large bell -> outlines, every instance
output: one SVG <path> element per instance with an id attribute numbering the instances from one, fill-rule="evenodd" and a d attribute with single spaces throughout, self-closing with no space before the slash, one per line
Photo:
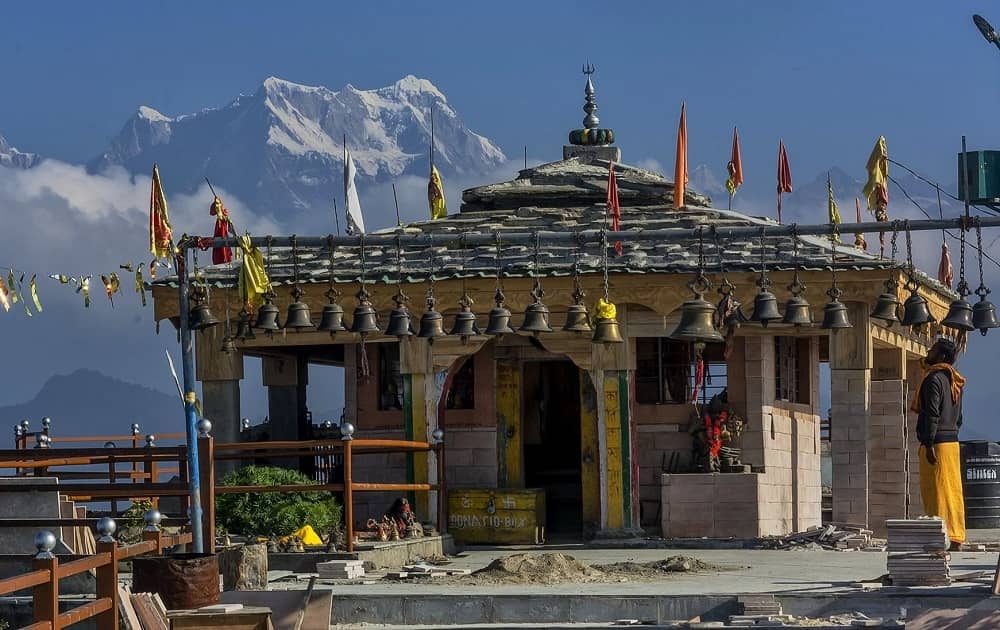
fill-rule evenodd
<path id="1" fill-rule="evenodd" d="M 343 332 L 347 330 L 343 323 L 344 309 L 338 304 L 332 301 L 325 305 L 321 313 L 321 319 L 317 329 L 321 331 L 329 332 L 332 335 L 338 332 Z"/>
<path id="2" fill-rule="evenodd" d="M 510 310 L 504 306 L 505 297 L 501 289 L 497 288 L 494 299 L 496 305 L 490 312 L 487 327 L 484 334 L 497 336 L 516 332 L 514 328 L 509 324 L 512 316 Z"/>
<path id="3" fill-rule="evenodd" d="M 456 314 L 453 327 L 449 334 L 466 338 L 480 333 L 477 323 L 476 315 L 471 311 L 471 301 L 467 296 L 463 296 L 461 302 L 461 310 Z"/>
<path id="4" fill-rule="evenodd" d="M 379 331 L 376 312 L 370 303 L 366 300 L 360 302 L 355 308 L 353 314 L 352 324 L 349 331 L 353 333 L 365 334 L 374 333 Z"/>
<path id="5" fill-rule="evenodd" d="M 219 321 L 211 311 L 206 303 L 200 302 L 190 310 L 188 324 L 190 330 L 199 331 L 218 325 Z"/>
<path id="6" fill-rule="evenodd" d="M 904 304 L 904 313 L 900 323 L 906 326 L 918 326 L 935 321 L 929 310 L 927 300 L 914 291 L 907 299 Z"/>
<path id="7" fill-rule="evenodd" d="M 595 343 L 606 344 L 625 342 L 621 335 L 619 324 L 615 318 L 598 318 L 595 323 L 595 328 L 592 340 Z"/>
<path id="8" fill-rule="evenodd" d="M 760 291 L 755 297 L 753 311 L 749 319 L 750 321 L 759 323 L 765 327 L 771 322 L 781 320 L 782 316 L 778 309 L 776 296 L 765 288 L 762 287 Z"/>
<path id="9" fill-rule="evenodd" d="M 255 339 L 255 335 L 250 324 L 250 314 L 245 310 L 241 310 L 239 316 L 235 338 L 242 341 Z"/>
<path id="10" fill-rule="evenodd" d="M 995 305 L 986 299 L 986 293 L 979 293 L 980 299 L 972 308 L 973 312 L 972 317 L 973 326 L 980 331 L 982 335 L 986 335 L 989 329 L 1000 327 L 1000 323 L 997 319 Z"/>
<path id="11" fill-rule="evenodd" d="M 258 310 L 257 318 L 254 325 L 254 328 L 268 332 L 273 332 L 279 330 L 280 326 L 278 322 L 279 311 L 278 307 L 273 304 L 270 297 L 266 297 L 265 302 Z"/>
<path id="12" fill-rule="evenodd" d="M 397 305 L 390 313 L 388 325 L 384 334 L 391 336 L 395 336 L 401 338 L 411 336 L 413 333 L 410 313 L 406 305 L 407 298 L 401 291 L 393 298 Z"/>
<path id="13" fill-rule="evenodd" d="M 887 325 L 891 325 L 900 321 L 898 316 L 899 302 L 894 290 L 895 286 L 887 284 L 885 292 L 879 295 L 875 306 L 870 315 L 871 318 L 883 320 Z"/>
<path id="14" fill-rule="evenodd" d="M 573 304 L 568 307 L 566 322 L 561 330 L 580 333 L 588 333 L 592 332 L 588 311 L 584 304 Z"/>
<path id="15" fill-rule="evenodd" d="M 835 330 L 853 327 L 848 318 L 847 306 L 834 296 L 824 307 L 824 315 L 821 328 L 828 330 Z"/>
<path id="16" fill-rule="evenodd" d="M 968 332 L 976 328 L 973 323 L 973 310 L 971 305 L 962 296 L 958 299 L 953 301 L 950 305 L 948 313 L 944 320 L 940 323 L 945 326 Z"/>
<path id="17" fill-rule="evenodd" d="M 447 336 L 443 326 L 443 317 L 441 313 L 434 309 L 434 303 L 432 299 L 428 299 L 428 309 L 421 315 L 418 337 L 423 338 L 432 339 L 436 337 Z"/>
<path id="18" fill-rule="evenodd" d="M 713 325 L 713 316 L 715 312 L 715 306 L 703 299 L 700 294 L 694 298 L 686 301 L 682 304 L 680 322 L 669 337 L 676 340 L 694 342 L 724 342 L 724 337 Z M 618 327 L 617 322 L 614 328 L 617 334 Z"/>
<path id="19" fill-rule="evenodd" d="M 308 304 L 301 301 L 302 292 L 297 288 L 292 291 L 294 301 L 289 304 L 284 328 L 288 329 L 301 330 L 313 327 L 309 310 Z"/>
<path id="20" fill-rule="evenodd" d="M 553 331 L 548 322 L 550 311 L 542 302 L 535 302 L 526 306 L 523 322 L 519 330 L 530 332 L 537 336 L 540 333 Z"/>
<path id="21" fill-rule="evenodd" d="M 812 326 L 812 320 L 810 306 L 806 299 L 799 295 L 794 295 L 785 303 L 785 312 L 782 321 L 785 324 L 790 324 L 796 326 Z"/>

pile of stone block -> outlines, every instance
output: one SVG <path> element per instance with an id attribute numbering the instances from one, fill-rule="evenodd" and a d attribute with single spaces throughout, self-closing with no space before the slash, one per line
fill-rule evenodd
<path id="1" fill-rule="evenodd" d="M 949 585 L 951 581 L 947 533 L 944 521 L 937 517 L 924 517 L 917 519 L 890 519 L 886 521 L 888 536 L 888 551 L 887 568 L 893 586 L 934 586 Z"/>
<path id="2" fill-rule="evenodd" d="M 771 549 L 816 548 L 831 550 L 850 550 L 878 548 L 872 538 L 873 531 L 859 526 L 830 524 L 825 526 L 812 527 L 805 531 L 793 533 L 789 535 L 764 539 L 761 547 Z"/>
<path id="3" fill-rule="evenodd" d="M 365 572 L 362 560 L 333 560 L 316 564 L 318 579 L 357 579 L 365 576 Z"/>

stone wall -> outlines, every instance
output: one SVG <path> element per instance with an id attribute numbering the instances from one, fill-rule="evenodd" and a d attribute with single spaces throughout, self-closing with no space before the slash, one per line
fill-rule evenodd
<path id="1" fill-rule="evenodd" d="M 446 483 L 449 488 L 471 487 L 486 488 L 497 488 L 497 437 L 495 427 L 466 427 L 460 428 L 446 427 L 445 440 L 445 467 Z"/>
<path id="2" fill-rule="evenodd" d="M 885 520 L 889 518 L 906 518 L 908 509 L 909 475 L 909 456 L 907 416 L 904 394 L 906 381 L 898 379 L 891 380 L 871 381 L 871 422 L 868 445 L 869 461 L 869 525 L 877 535 L 886 535 Z"/>
<path id="3" fill-rule="evenodd" d="M 355 455 L 353 459 L 352 477 L 355 482 L 386 482 L 405 483 L 407 479 L 406 455 L 402 453 L 372 453 Z M 401 496 L 406 496 L 405 492 L 354 492 L 354 523 L 356 529 L 362 530 L 368 518 L 380 518 L 389 508 L 394 500 Z M 371 429 L 355 436 L 367 439 L 405 439 L 404 430 L 377 430 Z M 433 520 L 434 515 L 417 514 L 421 520 Z"/>
<path id="4" fill-rule="evenodd" d="M 865 526 L 869 525 L 868 476 L 868 439 L 870 419 L 870 369 L 831 369 L 831 437 L 833 480 L 833 521 Z"/>
<path id="5" fill-rule="evenodd" d="M 686 425 L 674 424 L 639 424 L 637 428 L 638 434 L 640 521 L 641 526 L 651 528 L 660 528 L 660 510 L 662 490 L 661 478 L 675 453 L 679 455 L 678 471 L 688 470 L 690 465 L 692 441 Z"/>
<path id="6" fill-rule="evenodd" d="M 763 475 L 756 473 L 699 473 L 695 474 L 664 474 L 660 476 L 662 497 L 661 527 L 664 537 L 737 537 L 748 538 L 783 532 L 771 529 L 773 522 L 760 519 L 763 501 L 770 498 L 771 490 L 764 490 Z"/>

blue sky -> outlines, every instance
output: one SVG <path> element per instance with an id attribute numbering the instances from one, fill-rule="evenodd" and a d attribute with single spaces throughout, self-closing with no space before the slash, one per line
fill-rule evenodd
<path id="1" fill-rule="evenodd" d="M 251 92 L 268 75 L 337 88 L 349 82 L 361 87 L 379 87 L 410 72 L 434 80 L 474 129 L 497 141 L 510 156 L 520 155 L 523 144 L 537 158 L 556 158 L 566 133 L 582 119 L 580 64 L 589 58 L 597 67 L 598 101 L 603 122 L 616 129 L 626 160 L 656 159 L 669 167 L 680 101 L 687 100 L 692 162 L 724 169 L 732 124 L 740 125 L 748 183 L 772 181 L 778 137 L 786 139 L 794 174 L 805 180 L 834 164 L 859 172 L 878 133 L 888 136 L 890 155 L 952 183 L 960 136 L 967 133 L 972 147 L 1000 146 L 996 122 L 1000 93 L 1000 53 L 980 38 L 969 17 L 979 11 L 1000 25 L 1000 4 L 981 2 L 788 2 L 595 2 L 413 3 L 227 2 L 117 3 L 101 11 L 88 3 L 6 3 L 2 9 L 5 35 L 0 65 L 7 95 L 0 100 L 0 131 L 21 148 L 77 163 L 96 155 L 141 103 L 174 115 L 224 103 L 240 92 Z"/>

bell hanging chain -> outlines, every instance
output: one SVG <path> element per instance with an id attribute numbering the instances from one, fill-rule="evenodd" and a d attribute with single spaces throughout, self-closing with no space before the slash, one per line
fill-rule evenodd
<path id="1" fill-rule="evenodd" d="M 436 300 L 434 292 L 435 284 L 435 268 L 436 256 L 434 248 L 433 235 L 432 233 L 431 236 L 429 248 L 430 256 L 430 270 L 428 278 L 428 287 L 426 299 L 427 310 L 433 310 Z"/>
<path id="2" fill-rule="evenodd" d="M 585 294 L 582 288 L 582 284 L 580 274 L 580 263 L 582 244 L 578 239 L 574 252 L 573 273 L 574 290 L 572 297 L 575 304 L 582 304 L 585 297 Z"/>
<path id="3" fill-rule="evenodd" d="M 329 278 L 328 283 L 328 289 L 326 292 L 326 296 L 330 302 L 335 302 L 341 293 L 335 289 L 334 282 L 334 274 L 335 252 L 336 246 L 331 235 L 328 239 L 329 254 L 328 263 Z"/>
<path id="4" fill-rule="evenodd" d="M 474 303 L 472 299 L 468 294 L 467 287 L 467 266 L 468 252 L 466 235 L 463 233 L 461 240 L 461 250 L 462 254 L 461 261 L 462 287 L 462 295 L 459 300 L 460 306 L 471 307 Z"/>
<path id="5" fill-rule="evenodd" d="M 963 228 L 960 232 L 960 257 L 959 278 L 959 282 L 956 288 L 962 299 L 963 299 L 971 293 L 966 280 L 965 267 L 966 241 L 966 230 Z"/>
<path id="6" fill-rule="evenodd" d="M 765 231 L 763 226 L 760 231 L 761 259 L 761 272 L 757 284 L 762 290 L 766 290 L 771 284 L 767 274 L 766 252 L 765 235 Z"/>
<path id="7" fill-rule="evenodd" d="M 602 282 L 603 298 L 605 302 L 610 302 L 609 293 L 608 260 L 608 239 L 606 226 L 601 231 L 602 258 L 603 266 L 603 278 Z"/>
<path id="8" fill-rule="evenodd" d="M 704 226 L 700 226 L 698 233 L 698 260 L 697 275 L 687 286 L 698 299 L 703 299 L 703 295 L 713 287 L 705 274 L 704 237 Z"/>
<path id="9" fill-rule="evenodd" d="M 539 303 L 545 294 L 542 288 L 538 267 L 539 252 L 540 244 L 538 232 L 535 232 L 533 256 L 532 268 L 533 286 L 531 294 L 535 303 Z"/>
<path id="10" fill-rule="evenodd" d="M 402 268 L 401 243 L 398 233 L 395 240 L 396 276 L 397 293 L 394 297 L 394 301 L 400 306 L 404 305 L 408 300 L 408 296 L 403 292 L 402 285 Z"/>
<path id="11" fill-rule="evenodd" d="M 983 265 L 983 256 L 982 239 L 981 222 L 978 216 L 975 220 L 976 224 L 977 250 L 979 285 L 974 293 L 981 298 L 985 298 L 991 291 L 985 284 L 984 280 Z"/>
<path id="12" fill-rule="evenodd" d="M 904 229 L 906 240 L 906 256 L 907 280 L 905 288 L 915 292 L 919 287 L 919 282 L 916 280 L 915 269 L 912 258 L 912 240 L 909 220 L 904 220 Z"/>
<path id="13" fill-rule="evenodd" d="M 800 273 L 801 268 L 798 250 L 799 250 L 799 240 L 796 226 L 793 222 L 792 227 L 793 255 L 793 263 L 794 269 L 793 278 L 791 284 L 787 287 L 789 291 L 793 296 L 797 297 L 808 288 L 801 282 Z"/>
<path id="14" fill-rule="evenodd" d="M 724 261 L 724 252 L 718 232 L 714 225 L 712 227 L 713 237 L 718 256 L 719 272 L 722 278 L 717 292 L 724 296 L 728 296 L 732 294 L 735 289 L 735 285 L 730 282 L 726 273 Z"/>

